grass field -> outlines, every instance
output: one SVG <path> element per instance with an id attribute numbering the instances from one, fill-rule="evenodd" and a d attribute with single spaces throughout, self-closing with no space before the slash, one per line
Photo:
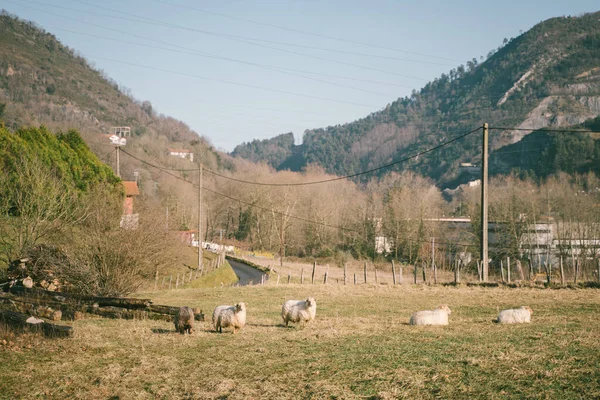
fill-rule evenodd
<path id="1" fill-rule="evenodd" d="M 406 398 L 600 398 L 600 291 L 595 289 L 561 290 L 409 286 L 279 286 L 205 289 L 188 289 L 139 294 L 161 304 L 198 306 L 209 312 L 217 305 L 245 301 L 248 305 L 248 325 L 236 335 L 229 333 L 215 334 L 208 322 L 197 323 L 195 334 L 182 336 L 167 322 L 112 320 L 92 318 L 73 322 L 76 333 L 73 339 L 50 340 L 31 335 L 15 336 L 4 331 L 0 332 L 0 398 L 52 398 L 111 399 L 184 398 L 188 399 L 295 398 L 383 399 Z M 303 298 L 313 294 L 318 301 L 317 320 L 305 327 L 283 328 L 279 314 L 283 299 Z M 446 302 L 452 309 L 449 327 L 414 327 L 406 324 L 414 310 L 432 308 Z M 491 322 L 499 309 L 529 304 L 534 310 L 533 323 L 528 325 L 500 326 Z"/>

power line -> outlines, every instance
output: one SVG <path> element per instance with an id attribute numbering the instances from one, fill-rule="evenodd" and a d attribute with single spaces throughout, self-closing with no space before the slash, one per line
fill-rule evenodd
<path id="1" fill-rule="evenodd" d="M 184 76 L 190 77 L 198 79 L 212 81 L 232 85 L 256 89 L 278 93 L 286 94 L 300 97 L 304 97 L 339 103 L 371 108 L 377 108 L 376 106 L 333 99 L 319 96 L 287 91 L 242 83 L 238 82 L 206 77 L 198 75 L 164 69 L 138 64 L 92 55 L 91 57 L 94 58 L 117 63 L 136 67 L 161 72 Z"/>
<path id="2" fill-rule="evenodd" d="M 247 202 L 243 200 L 204 187 L 203 189 L 214 194 L 251 207 L 276 214 L 312 224 L 345 231 L 355 233 L 362 235 L 362 232 L 358 231 L 358 230 L 316 221 L 286 213 L 264 207 L 262 207 L 251 202 Z M 197 189 L 198 185 L 172 173 L 169 170 L 148 162 L 121 149 L 123 153 L 133 158 L 166 174 L 191 185 Z M 457 246 L 465 246 L 472 247 L 472 244 L 442 242 L 436 242 L 440 245 Z M 431 243 L 428 241 L 405 240 L 408 242 L 413 243 Z M 197 172 L 199 169 L 195 169 Z"/>
<path id="3" fill-rule="evenodd" d="M 132 42 L 125 40 L 112 38 L 80 32 L 68 29 L 47 26 L 49 28 L 72 33 L 74 34 L 107 40 L 144 47 L 183 54 L 193 55 L 203 57 L 222 60 L 232 62 L 248 65 L 293 76 L 297 76 L 302 78 L 319 82 L 335 86 L 347 88 L 363 92 L 389 97 L 393 95 L 347 85 L 303 75 L 289 71 L 295 71 L 290 69 L 251 62 L 205 53 L 198 52 L 194 50 L 189 51 L 185 51 L 141 43 L 136 42 Z M 315 73 L 308 71 L 299 71 L 304 73 L 315 74 Z M 182 48 L 185 47 L 169 44 L 171 46 Z"/>
<path id="4" fill-rule="evenodd" d="M 288 186 L 304 186 L 332 182 L 352 178 L 388 168 L 395 165 L 402 163 L 429 153 L 446 146 L 478 131 L 483 128 L 480 127 L 433 147 L 410 156 L 379 167 L 357 173 L 324 180 L 296 183 L 279 183 L 257 182 L 243 180 L 227 176 L 207 168 L 203 168 L 205 171 L 222 178 L 240 183 L 250 184 L 262 186 L 287 187 Z M 123 149 L 123 152 L 138 160 L 155 168 L 161 169 L 165 167 L 156 166 L 127 153 Z M 170 171 L 185 172 L 198 171 L 200 168 L 186 169 L 169 169 Z"/>
<path id="5" fill-rule="evenodd" d="M 556 133 L 600 133 L 600 131 L 585 130 L 577 129 L 561 129 L 539 128 L 524 128 L 502 127 L 490 127 L 489 130 L 501 130 L 524 131 L 528 131 Z"/>
<path id="6" fill-rule="evenodd" d="M 15 4 L 40 12 L 77 22 L 83 22 L 87 25 L 97 27 L 101 29 L 117 33 L 167 45 L 177 48 L 194 52 L 198 55 L 243 63 L 256 66 L 263 66 L 270 69 L 296 72 L 322 76 L 367 83 L 389 86 L 408 88 L 414 88 L 411 86 L 389 82 L 364 79 L 317 72 L 290 68 L 278 66 L 273 66 L 266 64 L 261 64 L 232 59 L 228 57 L 224 57 L 200 52 L 194 49 L 178 45 L 158 39 L 147 37 L 140 35 L 111 28 L 85 20 L 74 18 L 29 6 L 21 5 L 10 0 L 4 0 Z M 56 29 L 83 35 L 93 36 L 93 35 L 81 33 L 82 32 L 72 31 L 62 28 L 56 28 L 52 27 L 52 29 Z M 97 36 L 100 38 L 110 40 L 119 40 L 105 37 Z M 175 50 L 168 49 L 170 52 Z"/>
<path id="7" fill-rule="evenodd" d="M 334 178 L 316 181 L 300 183 L 272 183 L 247 181 L 227 176 L 211 170 L 209 168 L 204 170 L 222 178 L 240 183 L 250 184 L 264 186 L 304 186 L 331 182 L 348 179 L 367 174 L 394 166 L 429 153 L 446 146 L 478 131 L 483 128 L 479 127 L 476 129 L 433 147 L 410 156 L 393 162 L 382 166 L 357 173 Z"/>
<path id="8" fill-rule="evenodd" d="M 246 22 L 263 26 L 271 27 L 292 32 L 304 34 L 313 36 L 323 38 L 369 47 L 404 53 L 445 60 L 460 62 L 459 60 L 456 60 L 439 56 L 416 52 L 409 51 L 377 45 L 370 44 L 332 36 L 316 33 L 268 23 L 261 22 L 244 18 L 236 17 L 193 7 L 168 2 L 160 0 L 150 0 L 156 2 L 178 7 L 197 11 L 235 20 Z M 408 60 L 400 59 L 406 61 L 421 62 L 416 60 Z M 430 63 L 431 64 L 445 65 L 446 64 Z M 377 57 L 373 55 L 366 55 L 368 56 Z M 354 54 L 361 54 L 359 53 L 351 53 Z"/>
<path id="9" fill-rule="evenodd" d="M 67 7 L 52 5 L 46 3 L 29 0 L 30 3 L 33 3 L 76 12 L 118 19 L 140 23 L 155 25 L 176 29 L 190 31 L 207 35 L 219 37 L 230 40 L 270 49 L 295 55 L 350 66 L 361 69 L 374 71 L 417 80 L 427 81 L 427 79 L 418 77 L 404 75 L 394 72 L 351 63 L 307 54 L 257 43 L 255 42 L 268 42 L 264 40 L 208 31 L 189 27 L 165 22 L 144 17 L 96 5 L 85 3 L 90 6 L 107 10 L 116 13 L 133 16 L 133 18 L 118 16 L 90 11 L 76 9 Z M 4 0 L 14 4 L 16 3 L 10 0 Z"/>

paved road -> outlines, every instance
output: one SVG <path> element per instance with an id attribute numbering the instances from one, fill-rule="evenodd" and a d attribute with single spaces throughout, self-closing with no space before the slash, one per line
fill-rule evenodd
<path id="1" fill-rule="evenodd" d="M 267 275 L 265 273 L 249 266 L 248 265 L 234 260 L 228 259 L 228 262 L 231 266 L 235 273 L 239 279 L 238 284 L 242 286 L 248 285 L 251 280 L 253 284 L 260 283 L 263 275 Z"/>

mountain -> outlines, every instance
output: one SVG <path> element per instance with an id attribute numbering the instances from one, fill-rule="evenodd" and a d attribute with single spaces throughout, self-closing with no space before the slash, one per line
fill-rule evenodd
<path id="1" fill-rule="evenodd" d="M 576 17 L 553 18 L 540 23 L 527 32 L 509 40 L 505 39 L 502 47 L 490 52 L 484 62 L 474 59 L 429 82 L 419 91 L 395 101 L 382 110 L 350 123 L 305 131 L 302 146 L 295 146 L 288 136 L 239 145 L 232 154 L 256 161 L 266 161 L 275 168 L 297 170 L 308 164 L 320 164 L 327 172 L 342 175 L 351 174 L 386 164 L 432 147 L 472 130 L 487 122 L 493 127 L 533 128 L 529 131 L 504 129 L 490 131 L 490 147 L 492 151 L 518 142 L 537 128 L 577 125 L 600 114 L 600 11 Z M 462 183 L 468 176 L 461 174 L 460 163 L 467 162 L 477 164 L 480 160 L 481 134 L 473 134 L 436 151 L 395 167 L 398 171 L 407 167 L 431 178 L 442 188 Z M 288 160 L 280 161 L 281 155 L 288 155 Z M 273 159 L 269 154 L 278 154 Z M 392 168 L 379 173 L 388 173 Z"/>
<path id="2" fill-rule="evenodd" d="M 16 130 L 22 126 L 36 126 L 43 125 L 54 131 L 66 131 L 76 128 L 96 153 L 107 153 L 110 149 L 108 138 L 99 135 L 110 133 L 113 126 L 130 126 L 131 134 L 125 149 L 129 152 L 149 156 L 165 165 L 174 164 L 167 152 L 168 148 L 185 148 L 192 151 L 209 166 L 231 168 L 226 155 L 216 151 L 208 141 L 189 128 L 186 124 L 173 118 L 157 114 L 149 101 L 140 101 L 133 98 L 130 90 L 111 79 L 104 72 L 94 68 L 74 50 L 62 45 L 56 37 L 31 22 L 22 20 L 4 11 L 0 15 L 0 118 L 8 129 Z M 151 175 L 151 169 L 122 156 L 122 168 L 126 179 L 133 179 L 133 169 L 144 175 Z"/>

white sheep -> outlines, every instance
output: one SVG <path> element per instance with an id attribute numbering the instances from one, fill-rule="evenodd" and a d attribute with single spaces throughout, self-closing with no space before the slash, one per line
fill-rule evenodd
<path id="1" fill-rule="evenodd" d="M 284 303 L 282 307 L 282 315 L 283 321 L 287 327 L 289 322 L 297 323 L 300 322 L 309 322 L 315 319 L 317 305 L 316 300 L 312 297 L 310 297 L 305 300 L 289 300 Z"/>
<path id="2" fill-rule="evenodd" d="M 531 316 L 533 313 L 531 308 L 527 306 L 523 306 L 517 309 L 510 309 L 504 310 L 499 313 L 496 321 L 495 322 L 504 324 L 527 323 L 531 323 Z"/>
<path id="3" fill-rule="evenodd" d="M 448 325 L 448 316 L 451 312 L 450 308 L 446 305 L 441 305 L 434 310 L 430 310 L 420 311 L 413 313 L 410 319 L 410 325 Z"/>
<path id="4" fill-rule="evenodd" d="M 243 328 L 246 322 L 246 303 L 241 302 L 233 306 L 224 305 L 216 307 L 213 313 L 213 324 L 217 332 L 222 332 L 222 328 L 233 327 L 233 334 L 236 334 L 237 330 Z"/>

